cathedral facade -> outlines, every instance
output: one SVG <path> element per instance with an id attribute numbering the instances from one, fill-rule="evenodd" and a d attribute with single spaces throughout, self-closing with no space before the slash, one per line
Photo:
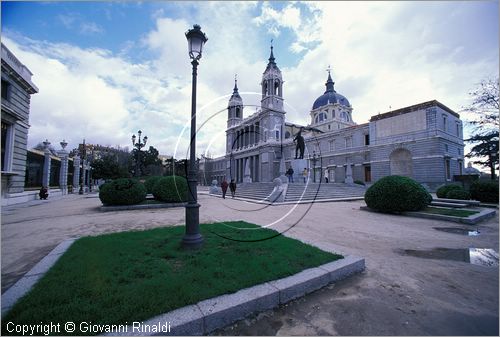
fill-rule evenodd
<path id="1" fill-rule="evenodd" d="M 411 177 L 431 190 L 435 190 L 438 186 L 453 180 L 453 175 L 462 175 L 464 166 L 463 126 L 458 114 L 436 100 L 421 103 L 385 113 L 372 116 L 368 123 L 356 124 L 353 119 L 353 109 L 348 99 L 336 91 L 329 70 L 324 93 L 312 103 L 309 125 L 299 125 L 286 121 L 284 106 L 283 76 L 277 65 L 272 46 L 267 66 L 262 76 L 261 88 L 262 94 L 260 110 L 244 118 L 244 103 L 239 93 L 236 81 L 227 109 L 226 154 L 204 163 L 205 181 L 231 179 L 239 183 L 268 182 L 281 175 L 291 166 L 294 170 L 295 182 L 302 182 L 302 172 L 305 167 L 310 178 L 317 182 L 323 181 L 326 175 L 330 182 L 350 183 L 358 181 L 370 184 L 387 175 L 401 175 Z M 305 148 L 303 160 L 296 159 L 296 146 L 294 139 L 299 131 L 304 138 Z"/>

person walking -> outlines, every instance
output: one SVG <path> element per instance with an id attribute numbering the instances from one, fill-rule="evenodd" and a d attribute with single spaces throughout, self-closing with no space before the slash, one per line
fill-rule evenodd
<path id="1" fill-rule="evenodd" d="M 330 182 L 329 181 L 329 172 L 328 168 L 326 168 L 324 174 L 324 178 L 326 183 Z"/>
<path id="2" fill-rule="evenodd" d="M 308 173 L 307 168 L 304 168 L 303 172 L 302 173 L 304 182 L 305 184 L 307 179 Z"/>
<path id="3" fill-rule="evenodd" d="M 235 195 L 236 190 L 236 186 L 237 187 L 235 182 L 234 179 L 231 179 L 231 181 L 229 185 L 229 186 L 231 193 L 233 200 Z"/>
<path id="4" fill-rule="evenodd" d="M 222 196 L 225 200 L 226 193 L 228 188 L 228 184 L 225 178 L 224 178 L 221 184 L 222 194 Z"/>
<path id="5" fill-rule="evenodd" d="M 289 182 L 292 183 L 294 182 L 293 177 L 294 172 L 293 168 L 290 167 L 287 172 Z"/>

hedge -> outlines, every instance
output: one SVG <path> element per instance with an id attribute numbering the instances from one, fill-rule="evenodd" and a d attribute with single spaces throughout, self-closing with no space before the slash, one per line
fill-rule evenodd
<path id="1" fill-rule="evenodd" d="M 432 197 L 421 184 L 408 177 L 394 175 L 385 177 L 374 183 L 365 193 L 365 201 L 368 207 L 382 212 L 397 213 L 407 211 L 416 211 L 424 209 L 432 201 Z"/>
<path id="2" fill-rule="evenodd" d="M 99 198 L 104 205 L 128 205 L 137 204 L 146 199 L 146 189 L 144 185 L 137 180 L 128 178 L 120 178 L 104 184 L 99 188 Z"/>
<path id="3" fill-rule="evenodd" d="M 471 184 L 470 189 L 471 198 L 475 200 L 479 200 L 479 201 L 487 203 L 499 203 L 499 185 L 498 181 L 476 181 Z"/>
<path id="4" fill-rule="evenodd" d="M 454 183 L 455 184 L 450 184 L 444 185 L 438 188 L 436 192 L 437 197 L 440 198 L 447 198 L 448 192 L 450 192 L 452 190 L 463 190 L 463 189 L 462 185 Z"/>
<path id="5" fill-rule="evenodd" d="M 150 176 L 152 177 L 147 177 L 144 183 L 144 185 L 148 194 L 152 194 L 152 190 L 155 184 L 158 180 L 162 178 L 162 176 Z"/>
<path id="6" fill-rule="evenodd" d="M 188 186 L 187 181 L 184 177 L 178 176 L 167 176 L 157 180 L 152 189 L 152 192 L 155 198 L 155 199 L 166 202 L 183 202 L 187 201 L 188 195 Z"/>
<path id="7" fill-rule="evenodd" d="M 470 193 L 463 189 L 452 189 L 447 193 L 446 198 L 450 199 L 465 200 L 469 200 L 470 198 Z"/>

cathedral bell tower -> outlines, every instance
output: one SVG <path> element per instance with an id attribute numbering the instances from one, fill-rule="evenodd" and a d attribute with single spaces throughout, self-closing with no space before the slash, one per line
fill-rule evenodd
<path id="1" fill-rule="evenodd" d="M 239 125 L 243 118 L 243 102 L 241 97 L 238 91 L 236 74 L 235 77 L 235 82 L 232 95 L 229 100 L 227 109 L 228 113 L 226 135 L 226 153 L 231 153 L 233 149 L 236 135 L 234 126 Z"/>
<path id="2" fill-rule="evenodd" d="M 279 111 L 283 111 L 283 84 L 282 75 L 280 70 L 275 62 L 275 59 L 273 53 L 273 47 L 271 44 L 271 50 L 268 64 L 263 74 L 261 85 L 262 89 L 262 94 L 261 107 L 264 109 L 269 109 Z"/>
<path id="3" fill-rule="evenodd" d="M 271 42 L 271 51 L 267 66 L 263 74 L 261 85 L 262 89 L 261 110 L 260 114 L 263 137 L 264 142 L 281 142 L 284 130 L 285 120 L 285 112 L 283 108 L 283 81 L 281 72 L 276 63 L 273 51 L 272 40 Z"/>

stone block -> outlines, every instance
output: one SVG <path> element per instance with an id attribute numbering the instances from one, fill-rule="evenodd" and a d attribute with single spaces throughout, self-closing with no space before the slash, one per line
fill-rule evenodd
<path id="1" fill-rule="evenodd" d="M 325 270 L 329 276 L 329 282 L 335 282 L 343 279 L 353 274 L 361 272 L 365 269 L 365 260 L 362 258 L 350 255 L 352 256 L 347 256 L 342 259 L 331 262 L 323 265 L 317 268 Z"/>
<path id="2" fill-rule="evenodd" d="M 43 275 L 41 274 L 30 276 L 25 276 L 22 278 L 6 291 L 1 297 L 1 302 L 2 318 L 6 312 L 23 296 L 30 290 Z"/>
<path id="3" fill-rule="evenodd" d="M 198 306 L 205 317 L 205 329 L 204 333 L 207 334 L 217 329 L 228 325 L 253 313 L 270 309 L 279 305 L 279 291 L 268 283 L 264 283 L 259 285 L 244 289 L 232 294 L 225 295 L 199 302 Z"/>
<path id="4" fill-rule="evenodd" d="M 155 333 L 139 328 L 139 325 L 135 330 L 133 325 L 127 326 L 127 331 L 118 333 L 116 332 L 105 334 L 109 336 L 142 336 L 165 335 L 188 336 L 203 335 L 204 327 L 204 317 L 197 305 L 189 305 L 155 317 L 146 321 L 142 322 L 140 326 L 144 328 L 156 326 L 168 326 L 171 330 L 168 332 L 159 332 Z"/>
<path id="5" fill-rule="evenodd" d="M 74 239 L 68 239 L 63 241 L 50 252 L 49 255 L 59 255 L 65 253 L 68 248 L 76 241 L 76 238 L 72 238 Z"/>
<path id="6" fill-rule="evenodd" d="M 270 282 L 269 284 L 279 289 L 280 304 L 286 303 L 293 299 L 300 297 L 306 294 L 326 286 L 330 281 L 330 276 L 328 271 L 318 268 L 311 268 L 298 273 L 289 277 Z"/>

